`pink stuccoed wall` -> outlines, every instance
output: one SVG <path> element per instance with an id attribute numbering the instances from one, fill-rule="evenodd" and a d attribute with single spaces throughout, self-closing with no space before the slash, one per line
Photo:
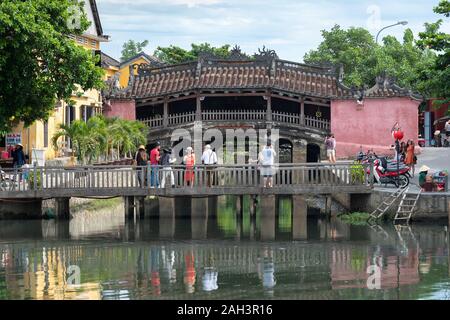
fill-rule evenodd
<path id="1" fill-rule="evenodd" d="M 112 118 L 113 117 L 117 117 L 128 120 L 136 120 L 136 115 L 135 100 L 109 100 L 104 104 L 103 113 L 106 117 Z"/>
<path id="2" fill-rule="evenodd" d="M 405 143 L 408 139 L 413 139 L 416 144 L 417 153 L 420 153 L 420 149 L 417 145 L 418 135 L 418 107 L 420 102 L 406 97 L 396 98 L 365 99 L 363 107 L 356 104 L 356 100 L 335 100 L 331 102 L 331 130 L 334 134 L 337 142 L 337 158 L 343 158 L 354 157 L 359 152 L 361 144 L 365 153 L 368 149 L 372 149 L 378 154 L 393 155 L 394 151 L 390 147 L 394 142 L 391 133 L 391 129 L 397 121 L 405 134 L 404 139 Z"/>

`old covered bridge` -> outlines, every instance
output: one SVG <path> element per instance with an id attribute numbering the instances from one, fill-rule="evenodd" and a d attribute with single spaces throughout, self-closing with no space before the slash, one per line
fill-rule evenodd
<path id="1" fill-rule="evenodd" d="M 344 72 L 341 68 L 329 65 L 308 65 L 279 59 L 274 51 L 262 50 L 251 59 L 235 47 L 227 59 L 204 54 L 196 61 L 172 65 L 164 65 L 154 62 L 148 65 L 131 65 L 130 70 L 131 77 L 127 88 L 119 88 L 117 79 L 110 79 L 108 88 L 104 93 L 105 98 L 104 113 L 108 116 L 116 116 L 143 121 L 150 127 L 149 142 L 157 140 L 168 146 L 180 142 L 172 136 L 175 129 L 185 129 L 191 132 L 197 127 L 204 131 L 214 129 L 223 132 L 228 129 L 279 129 L 280 163 L 296 163 L 317 162 L 324 154 L 320 154 L 323 149 L 324 137 L 330 131 L 334 133 L 339 144 L 337 151 L 339 157 L 354 156 L 362 145 L 365 149 L 374 148 L 376 152 L 386 151 L 393 142 L 390 131 L 395 122 L 400 121 L 406 138 L 416 141 L 418 136 L 418 108 L 421 98 L 410 91 L 399 87 L 389 77 L 377 77 L 375 86 L 369 89 L 348 88 L 343 84 Z M 202 141 L 205 145 L 215 139 L 206 136 Z M 194 151 L 200 157 L 201 148 Z"/>

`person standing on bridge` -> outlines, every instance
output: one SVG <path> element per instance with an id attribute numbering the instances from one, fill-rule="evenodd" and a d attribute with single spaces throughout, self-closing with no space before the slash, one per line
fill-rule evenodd
<path id="1" fill-rule="evenodd" d="M 171 165 L 176 162 L 176 159 L 171 157 L 172 151 L 170 148 L 164 148 L 163 150 L 163 154 L 161 158 L 162 171 L 162 175 L 161 188 L 165 188 L 166 179 L 170 179 L 170 183 L 173 189 L 175 186 L 175 181 L 173 171 Z"/>
<path id="2" fill-rule="evenodd" d="M 414 177 L 415 173 L 415 166 L 417 162 L 417 158 L 415 155 L 415 145 L 413 141 L 411 140 L 409 140 L 407 144 L 406 155 L 405 160 L 405 164 L 409 166 L 410 167 L 412 172 L 412 176 Z"/>
<path id="3" fill-rule="evenodd" d="M 192 189 L 194 182 L 195 175 L 194 173 L 195 159 L 195 155 L 193 152 L 193 147 L 189 147 L 186 149 L 187 155 L 184 156 L 183 161 L 186 167 L 185 175 L 185 179 L 186 185 L 190 186 Z"/>
<path id="4" fill-rule="evenodd" d="M 330 136 L 327 136 L 325 140 L 325 143 L 327 152 L 327 156 L 330 163 L 336 163 L 336 141 L 334 135 L 335 134 L 330 134 Z"/>
<path id="5" fill-rule="evenodd" d="M 264 183 L 264 187 L 271 188 L 272 188 L 273 184 L 273 180 L 274 168 L 273 168 L 275 161 L 276 153 L 273 148 L 271 143 L 270 140 L 269 140 L 264 148 L 261 153 L 262 157 L 261 166 L 261 173 L 263 177 Z"/>
<path id="6" fill-rule="evenodd" d="M 159 186 L 158 168 L 160 160 L 160 151 L 161 147 L 159 142 L 157 142 L 155 147 L 151 150 L 150 154 L 151 174 L 151 188 L 155 187 L 158 188 Z"/>
<path id="7" fill-rule="evenodd" d="M 148 154 L 147 154 L 145 146 L 141 145 L 138 151 L 135 156 L 135 165 L 139 167 L 141 167 L 137 169 L 137 174 L 138 180 L 140 187 L 142 187 L 146 184 L 147 180 L 147 176 L 145 172 L 145 168 L 148 164 L 149 163 L 148 158 Z"/>
<path id="8" fill-rule="evenodd" d="M 201 158 L 202 162 L 206 167 L 206 176 L 207 186 L 210 187 L 214 184 L 214 178 L 213 173 L 214 167 L 217 163 L 217 156 L 215 152 L 214 152 L 209 144 L 208 143 L 205 147 L 204 151 Z"/>

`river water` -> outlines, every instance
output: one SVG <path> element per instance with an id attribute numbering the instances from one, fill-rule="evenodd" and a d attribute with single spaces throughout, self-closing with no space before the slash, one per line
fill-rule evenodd
<path id="1" fill-rule="evenodd" d="M 292 208 L 289 200 L 283 199 L 277 202 L 277 213 L 274 225 L 275 230 L 268 238 L 265 229 L 267 224 L 257 211 L 256 219 L 251 219 L 249 212 L 244 207 L 242 220 L 235 215 L 233 197 L 217 200 L 217 214 L 204 219 L 137 220 L 133 223 L 125 221 L 121 207 L 108 213 L 82 214 L 69 222 L 41 221 L 0 221 L 0 299 L 450 299 L 449 235 L 446 224 L 435 223 L 431 225 L 416 224 L 409 228 L 396 229 L 390 222 L 378 227 L 348 225 L 336 219 L 328 220 L 315 217 L 316 210 L 310 210 L 306 225 L 301 227 L 301 241 L 292 222 Z M 368 266 L 377 266 L 372 270 L 379 271 L 379 282 L 370 277 L 368 289 Z"/>

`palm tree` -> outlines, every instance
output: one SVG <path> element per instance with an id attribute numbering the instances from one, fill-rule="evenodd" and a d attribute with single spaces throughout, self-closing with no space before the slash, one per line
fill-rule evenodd
<path id="1" fill-rule="evenodd" d="M 64 137 L 72 142 L 72 155 L 74 158 L 75 154 L 79 154 L 79 141 L 78 137 L 80 134 L 80 128 L 75 122 L 70 125 L 62 124 L 60 124 L 59 129 L 54 135 L 53 134 L 52 141 L 53 149 L 58 150 L 59 146 L 58 145 L 58 140 L 62 137 Z"/>
<path id="2" fill-rule="evenodd" d="M 86 122 L 81 120 L 77 120 L 68 125 L 62 124 L 59 131 L 55 133 L 52 139 L 53 148 L 58 149 L 58 140 L 62 137 L 66 137 L 72 141 L 72 156 L 76 155 L 79 161 L 83 163 L 91 163 L 95 160 L 98 161 L 102 155 L 107 159 L 111 156 L 112 161 L 114 148 L 117 152 L 117 157 L 130 155 L 141 144 L 145 144 L 147 136 L 147 129 L 145 125 L 137 121 L 133 121 L 116 118 L 109 118 L 99 115 L 91 118 Z"/>

